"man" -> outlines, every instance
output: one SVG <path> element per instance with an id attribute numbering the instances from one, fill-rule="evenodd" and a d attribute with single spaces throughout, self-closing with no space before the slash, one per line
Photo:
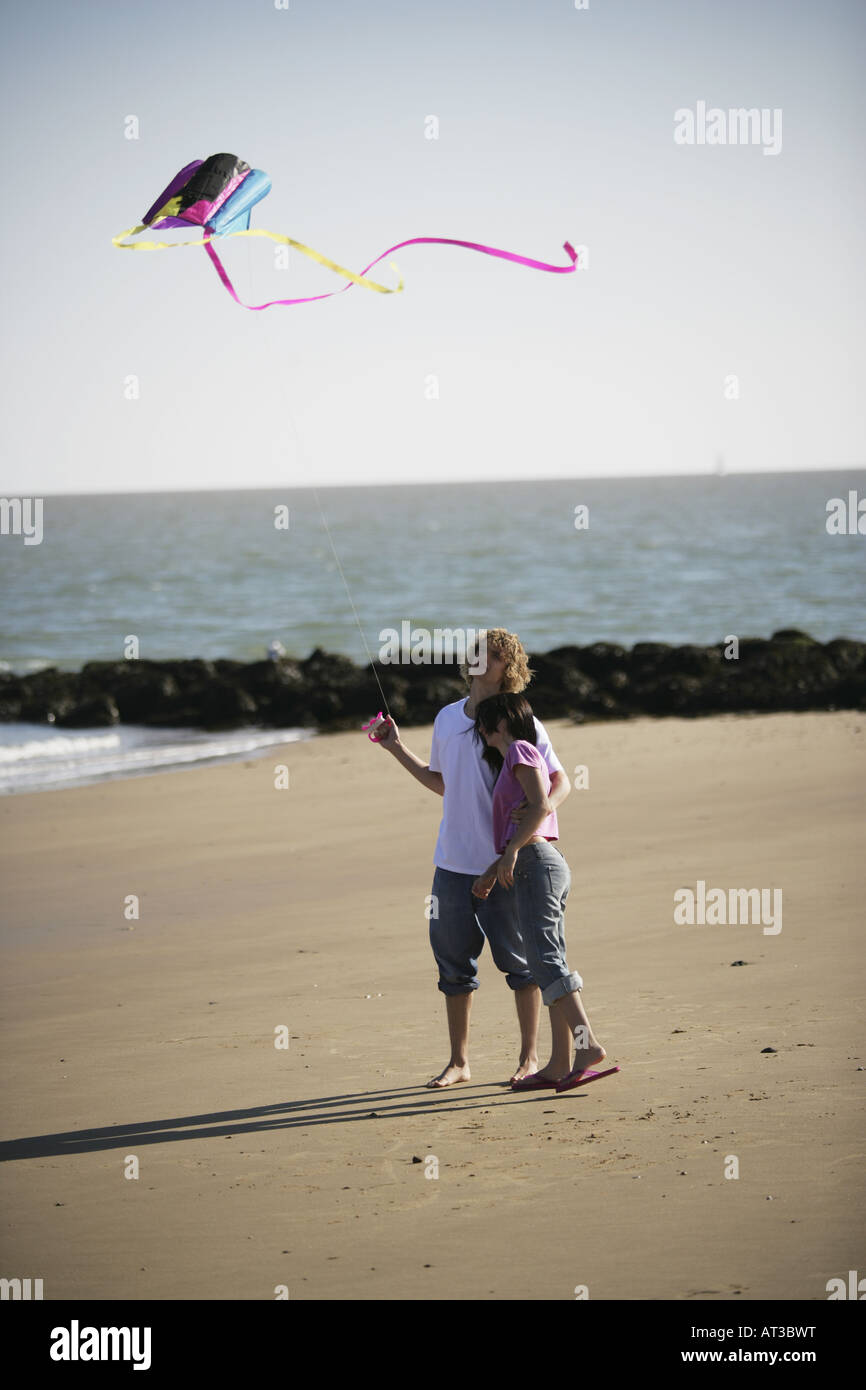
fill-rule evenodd
<path id="1" fill-rule="evenodd" d="M 450 1062 L 427 1086 L 439 1088 L 470 1080 L 469 1038 L 472 995 L 478 987 L 477 962 L 486 938 L 494 959 L 514 993 L 520 1031 L 520 1056 L 512 1082 L 538 1070 L 537 1039 L 541 1004 L 540 992 L 529 972 L 512 893 L 497 883 L 485 901 L 472 896 L 472 883 L 497 856 L 493 842 L 492 795 L 495 775 L 481 756 L 483 749 L 473 734 L 477 704 L 492 694 L 524 691 L 531 678 L 527 655 L 517 636 L 500 627 L 478 634 L 481 653 L 486 641 L 486 666 L 474 651 L 468 667 L 461 668 L 469 687 L 469 697 L 443 707 L 435 719 L 430 759 L 426 764 L 405 746 L 393 721 L 378 742 L 425 787 L 443 797 L 443 812 L 434 858 L 430 940 L 439 971 L 438 989 L 445 995 L 451 1050 Z M 570 794 L 570 783 L 541 723 L 536 719 L 537 745 L 551 772 L 550 801 L 555 809 Z M 513 818 L 519 823 L 523 809 L 519 807 Z"/>

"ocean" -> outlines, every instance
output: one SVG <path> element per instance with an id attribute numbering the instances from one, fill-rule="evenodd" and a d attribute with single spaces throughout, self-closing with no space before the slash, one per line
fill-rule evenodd
<path id="1" fill-rule="evenodd" d="M 364 638 L 375 656 L 385 629 L 503 626 L 517 632 L 530 652 L 602 640 L 711 644 L 731 635 L 766 636 L 783 627 L 799 627 L 823 642 L 839 636 L 866 640 L 866 535 L 827 532 L 830 499 L 866 498 L 866 471 L 811 472 L 333 488 L 298 488 L 212 492 L 45 496 L 40 544 L 26 545 L 22 535 L 0 534 L 0 581 L 3 593 L 0 668 L 23 673 L 51 665 L 72 670 L 93 659 L 120 659 L 129 636 L 137 638 L 140 657 L 261 659 L 273 638 L 301 658 L 317 647 L 365 660 Z M 215 735 L 122 728 L 91 731 L 0 724 L 0 791 L 29 790 L 231 758 L 299 735 L 297 729 Z M 287 525 L 274 526 L 278 509 Z"/>

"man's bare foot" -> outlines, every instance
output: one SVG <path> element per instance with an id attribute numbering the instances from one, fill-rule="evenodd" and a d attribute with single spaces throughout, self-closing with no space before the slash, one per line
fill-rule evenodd
<path id="1" fill-rule="evenodd" d="M 580 1049 L 575 1052 L 573 1064 L 568 1076 L 574 1076 L 602 1061 L 607 1055 L 605 1049 L 599 1045 Z"/>
<path id="2" fill-rule="evenodd" d="M 510 1078 L 509 1083 L 510 1084 L 536 1072 L 538 1068 L 538 1060 L 537 1056 L 529 1056 L 531 1057 L 521 1058 L 514 1072 Z"/>
<path id="3" fill-rule="evenodd" d="M 461 1065 L 449 1064 L 439 1075 L 426 1083 L 427 1088 L 445 1088 L 461 1082 L 468 1082 L 471 1078 L 470 1070 L 468 1065 Z"/>

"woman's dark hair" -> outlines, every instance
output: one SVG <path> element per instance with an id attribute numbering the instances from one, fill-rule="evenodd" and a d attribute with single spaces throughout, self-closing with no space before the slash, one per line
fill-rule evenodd
<path id="1" fill-rule="evenodd" d="M 537 737 L 532 709 L 525 697 L 518 693 L 498 693 L 480 702 L 477 708 L 474 728 L 476 737 L 484 744 L 483 731 L 495 733 L 500 722 L 504 719 L 510 735 L 515 740 L 523 740 L 533 745 L 537 744 Z M 503 758 L 497 749 L 485 744 L 482 758 L 498 773 L 503 765 Z"/>

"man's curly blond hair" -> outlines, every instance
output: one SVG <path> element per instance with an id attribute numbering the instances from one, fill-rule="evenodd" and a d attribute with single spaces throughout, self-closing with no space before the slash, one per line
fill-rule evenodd
<path id="1" fill-rule="evenodd" d="M 528 686 L 534 673 L 530 668 L 527 654 L 519 638 L 514 634 L 503 628 L 479 630 L 479 639 L 486 636 L 487 656 L 505 657 L 505 666 L 501 686 L 501 693 L 520 693 Z M 468 687 L 471 683 L 468 663 L 460 665 L 460 671 Z"/>

